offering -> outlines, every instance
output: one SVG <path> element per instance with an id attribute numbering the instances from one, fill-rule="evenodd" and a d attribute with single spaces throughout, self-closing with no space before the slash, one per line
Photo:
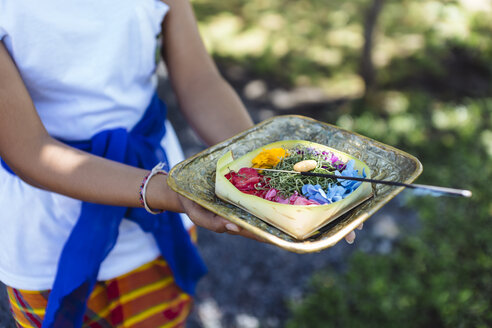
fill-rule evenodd
<path id="1" fill-rule="evenodd" d="M 251 160 L 271 143 L 276 143 L 282 140 L 301 140 L 326 146 L 345 163 L 354 158 L 354 168 L 360 173 L 365 172 L 367 178 L 397 183 L 412 183 L 422 171 L 422 166 L 417 158 L 401 150 L 353 132 L 342 129 L 333 125 L 298 115 L 282 115 L 266 120 L 231 138 L 204 150 L 174 166 L 169 173 L 168 184 L 176 192 L 270 243 L 280 248 L 297 253 L 319 252 L 335 245 L 351 231 L 368 219 L 404 189 L 404 186 L 396 186 L 367 182 L 363 183 L 347 197 L 334 203 L 316 206 L 281 204 L 243 193 L 236 188 L 224 175 L 230 172 L 253 166 Z M 271 223 L 267 223 L 266 219 L 243 209 L 245 206 L 226 199 L 237 193 L 242 196 L 255 197 L 252 203 L 256 205 L 262 202 L 280 207 L 289 207 L 287 216 L 296 215 L 298 209 L 311 208 L 336 207 L 349 201 L 360 193 L 363 188 L 371 189 L 372 197 L 363 202 L 364 196 L 354 203 L 352 208 L 325 225 L 321 222 L 319 230 L 314 229 L 312 235 L 306 239 L 297 239 Z M 242 163 L 236 162 L 251 152 L 257 152 Z M 284 217 L 281 222 L 298 220 L 294 217 L 290 219 Z M 321 215 L 314 215 L 316 223 L 318 226 Z M 224 168 L 223 175 L 217 174 L 219 168 Z M 364 162 L 369 168 L 363 170 L 364 166 L 358 162 Z M 282 147 L 283 141 L 273 148 Z M 216 189 L 222 196 L 217 198 Z M 233 152 L 223 159 L 228 152 Z M 222 164 L 217 166 L 221 158 Z M 369 184 L 373 186 L 364 187 Z"/>
<path id="2" fill-rule="evenodd" d="M 372 188 L 370 183 L 350 180 L 301 175 L 295 173 L 304 172 L 324 173 L 352 177 L 371 178 L 371 171 L 367 165 L 354 157 L 335 149 L 317 143 L 301 140 L 285 140 L 268 144 L 258 148 L 235 160 L 231 151 L 227 152 L 217 161 L 215 181 L 215 192 L 218 197 L 245 210 L 299 240 L 303 240 L 313 235 L 322 227 L 372 196 Z"/>

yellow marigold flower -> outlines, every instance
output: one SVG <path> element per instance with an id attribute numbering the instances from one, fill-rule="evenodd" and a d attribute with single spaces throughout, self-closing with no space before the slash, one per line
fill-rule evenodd
<path id="1" fill-rule="evenodd" d="M 287 154 L 286 150 L 282 148 L 271 148 L 273 149 L 264 150 L 260 153 L 254 158 L 252 159 L 252 163 L 254 168 L 271 168 L 278 164 L 282 158 L 284 158 Z"/>

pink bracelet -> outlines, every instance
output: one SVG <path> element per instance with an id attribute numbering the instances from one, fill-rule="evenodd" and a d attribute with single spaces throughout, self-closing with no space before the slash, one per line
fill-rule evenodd
<path id="1" fill-rule="evenodd" d="M 146 209 L 146 211 L 152 214 L 159 214 L 163 212 L 165 211 L 163 210 L 154 210 L 149 207 L 146 200 L 146 192 L 148 183 L 152 177 L 158 174 L 162 174 L 167 175 L 167 171 L 164 170 L 165 163 L 161 162 L 154 167 L 144 178 L 141 185 L 139 190 L 140 200 L 141 205 Z"/>

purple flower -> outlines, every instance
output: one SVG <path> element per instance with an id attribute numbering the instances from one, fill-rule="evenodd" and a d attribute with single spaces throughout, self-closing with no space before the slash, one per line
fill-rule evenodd
<path id="1" fill-rule="evenodd" d="M 319 153 L 316 149 L 317 148 L 309 147 L 307 148 L 306 149 L 307 153 L 312 155 L 314 156 L 318 156 L 320 155 L 320 151 Z"/>

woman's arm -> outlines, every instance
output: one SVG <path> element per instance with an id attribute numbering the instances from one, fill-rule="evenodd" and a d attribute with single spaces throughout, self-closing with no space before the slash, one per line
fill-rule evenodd
<path id="1" fill-rule="evenodd" d="M 163 40 L 162 55 L 167 66 L 171 82 L 181 110 L 190 124 L 202 139 L 209 144 L 215 144 L 251 127 L 253 123 L 247 111 L 236 93 L 227 82 L 223 79 L 206 50 L 201 39 L 191 5 L 187 0 L 163 0 L 170 6 L 170 10 L 163 22 Z"/>
<path id="2" fill-rule="evenodd" d="M 138 193 L 140 184 L 147 171 L 129 166 L 88 154 L 68 146 L 50 137 L 43 125 L 37 113 L 15 65 L 2 42 L 0 42 L 0 155 L 19 177 L 32 185 L 85 201 L 112 205 L 136 207 L 140 206 Z M 149 186 L 149 203 L 160 208 L 182 211 L 177 195 L 168 188 L 164 176 L 159 176 L 152 179 L 161 180 L 160 188 L 154 183 Z"/>
<path id="3" fill-rule="evenodd" d="M 112 205 L 130 207 L 140 207 L 139 188 L 144 177 L 148 171 L 109 160 L 75 149 L 57 141 L 48 134 L 41 121 L 19 73 L 4 45 L 0 40 L 0 156 L 19 177 L 32 185 L 84 201 Z M 248 236 L 248 232 L 244 233 L 237 226 L 183 198 L 169 188 L 166 175 L 157 175 L 150 180 L 147 190 L 147 201 L 151 208 L 181 212 L 185 211 L 196 224 L 213 231 L 220 232 L 230 231 Z"/>

